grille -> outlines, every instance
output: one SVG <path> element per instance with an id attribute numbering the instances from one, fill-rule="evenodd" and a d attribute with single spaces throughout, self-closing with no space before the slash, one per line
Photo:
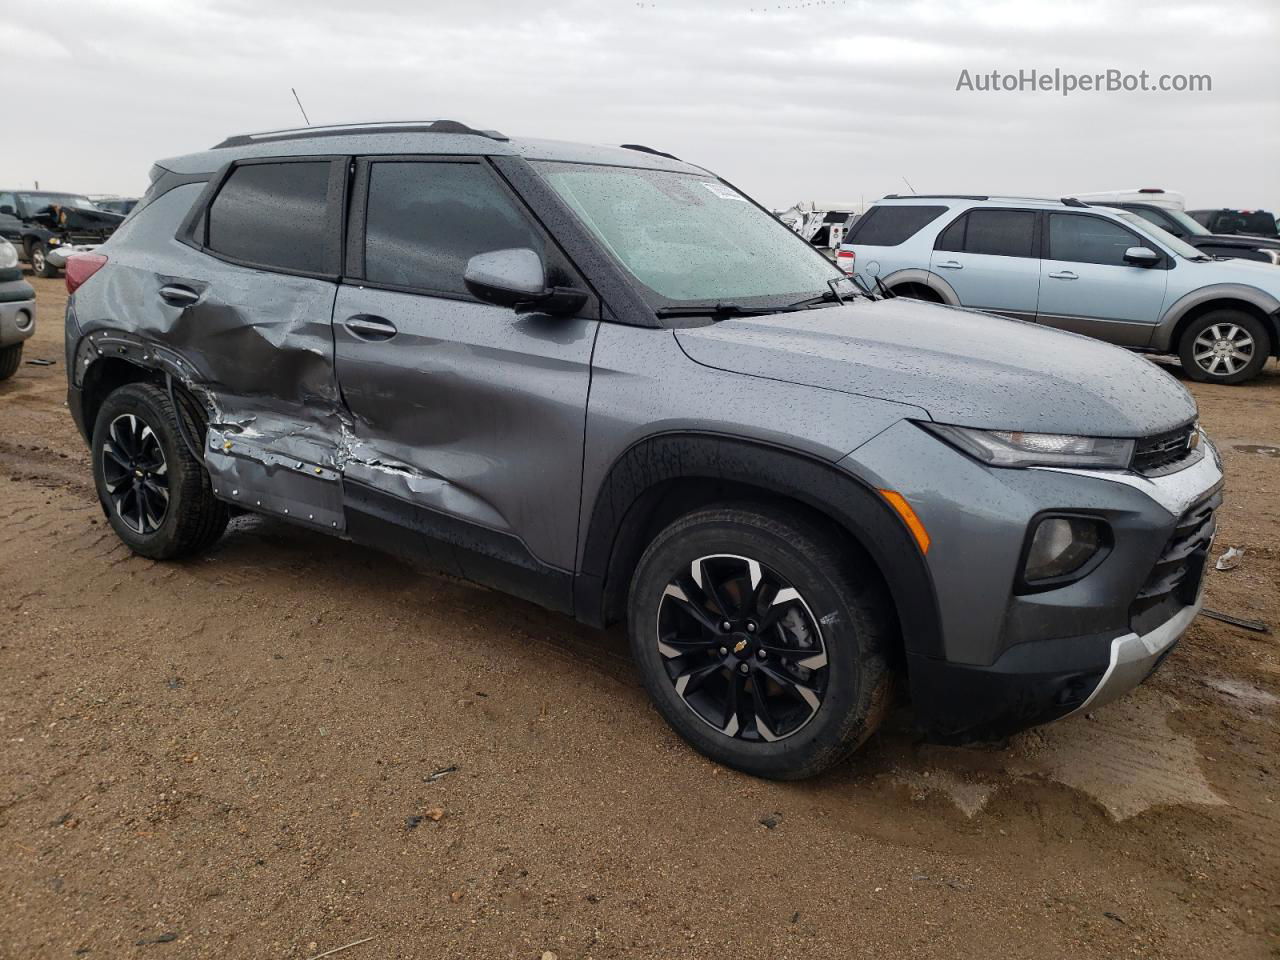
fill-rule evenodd
<path id="1" fill-rule="evenodd" d="M 1183 461 L 1197 460 L 1204 455 L 1198 444 L 1194 449 L 1188 445 L 1197 425 L 1193 422 L 1168 432 L 1151 437 L 1141 438 L 1136 441 L 1133 463 L 1133 470 L 1149 476 L 1170 472 L 1183 465 Z"/>
<path id="2" fill-rule="evenodd" d="M 65 242 L 72 244 L 95 244 L 103 242 L 113 231 L 105 229 L 98 231 L 69 231 L 63 234 Z"/>
<path id="3" fill-rule="evenodd" d="M 1195 602 L 1215 528 L 1215 512 L 1222 502 L 1222 493 L 1216 492 L 1191 507 L 1180 517 L 1169 541 L 1130 608 L 1131 629 L 1140 634 L 1146 633 L 1167 620 L 1179 609 Z"/>

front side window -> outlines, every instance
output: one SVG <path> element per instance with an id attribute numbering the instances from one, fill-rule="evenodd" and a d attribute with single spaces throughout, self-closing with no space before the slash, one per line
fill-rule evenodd
<path id="1" fill-rule="evenodd" d="M 1054 213 L 1049 216 L 1049 260 L 1125 266 L 1124 253 L 1130 247 L 1145 245 L 1140 239 L 1126 229 L 1100 217 L 1071 214 Z M 1128 214 L 1139 220 L 1137 214 Z"/>
<path id="2" fill-rule="evenodd" d="M 46 211 L 53 205 L 90 209 L 94 209 L 94 204 L 84 196 L 79 195 L 48 193 L 19 193 L 17 197 L 20 208 L 25 216 L 32 217 Z"/>
<path id="3" fill-rule="evenodd" d="M 642 287 L 653 305 L 729 302 L 758 306 L 780 305 L 828 291 L 828 281 L 845 277 L 833 264 L 791 230 L 729 186 L 707 174 L 691 174 L 625 167 L 538 161 L 539 172 L 605 248 Z"/>
<path id="4" fill-rule="evenodd" d="M 337 226 L 328 201 L 330 169 L 329 161 L 250 163 L 234 168 L 207 211 L 209 250 L 229 258 L 265 267 L 308 273 L 333 274 L 337 272 L 335 231 Z"/>
<path id="5" fill-rule="evenodd" d="M 858 220 L 850 234 L 846 236 L 844 243 L 872 246 L 896 246 L 908 239 L 947 210 L 944 206 L 892 205 L 876 205 Z"/>
<path id="6" fill-rule="evenodd" d="M 463 279 L 468 260 L 476 254 L 511 248 L 531 248 L 545 258 L 544 241 L 488 170 L 480 163 L 383 161 L 371 163 L 365 229 L 365 278 L 371 282 L 469 297 Z"/>
<path id="7" fill-rule="evenodd" d="M 951 225 L 940 236 L 935 248 L 940 250 L 985 255 L 1029 258 L 1033 256 L 1036 214 L 1030 211 L 987 209 L 974 209 Z"/>

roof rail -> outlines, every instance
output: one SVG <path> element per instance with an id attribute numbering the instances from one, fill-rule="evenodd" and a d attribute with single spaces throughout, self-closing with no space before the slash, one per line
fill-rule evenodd
<path id="1" fill-rule="evenodd" d="M 907 195 L 893 194 L 889 194 L 881 199 L 953 199 L 983 201 L 990 199 L 990 196 L 980 195 L 935 194 L 911 194 Z"/>
<path id="2" fill-rule="evenodd" d="M 507 141 L 509 137 L 497 131 L 476 129 L 455 120 L 437 119 L 438 120 L 371 122 L 312 126 L 230 136 L 215 145 L 212 149 L 251 145 L 261 143 L 308 139 L 326 137 L 387 133 L 439 133 L 482 136 L 497 141 Z"/>
<path id="3" fill-rule="evenodd" d="M 640 144 L 621 144 L 620 147 L 622 148 L 664 157 L 670 159 L 681 162 L 680 159 L 672 154 L 665 152 Z"/>
<path id="4" fill-rule="evenodd" d="M 1082 208 L 1088 207 L 1091 205 L 1074 197 L 1063 197 L 1060 201 L 1064 206 Z"/>

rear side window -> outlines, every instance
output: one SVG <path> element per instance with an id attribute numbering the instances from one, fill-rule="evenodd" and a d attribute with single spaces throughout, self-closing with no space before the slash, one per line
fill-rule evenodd
<path id="1" fill-rule="evenodd" d="M 370 164 L 365 236 L 365 278 L 372 282 L 470 297 L 462 280 L 468 260 L 475 254 L 510 248 L 531 248 L 545 257 L 544 243 L 539 235 L 485 167 L 477 163 L 385 161 Z"/>
<path id="2" fill-rule="evenodd" d="M 1110 221 L 1094 216 L 1055 213 L 1049 216 L 1049 260 L 1125 266 L 1124 251 L 1130 247 L 1148 245 L 1134 234 Z"/>
<path id="3" fill-rule="evenodd" d="M 1033 211 L 974 209 L 958 219 L 941 233 L 935 247 L 941 251 L 1028 258 L 1034 255 L 1036 215 Z"/>
<path id="4" fill-rule="evenodd" d="M 208 249 L 233 260 L 304 273 L 337 274 L 337 218 L 331 215 L 329 200 L 330 163 L 326 161 L 245 164 L 234 169 L 208 209 Z"/>
<path id="5" fill-rule="evenodd" d="M 851 232 L 845 238 L 845 243 L 875 246 L 894 246 L 902 243 L 946 211 L 946 206 L 888 205 L 877 205 L 857 220 Z"/>

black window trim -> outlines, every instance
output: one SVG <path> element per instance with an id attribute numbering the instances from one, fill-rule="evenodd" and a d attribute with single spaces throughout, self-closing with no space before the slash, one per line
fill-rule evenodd
<path id="1" fill-rule="evenodd" d="M 326 154 L 297 156 L 245 158 L 231 161 L 210 178 L 205 189 L 180 226 L 175 239 L 205 255 L 226 263 L 272 273 L 323 280 L 338 283 L 343 273 L 343 240 L 347 226 L 347 204 L 351 156 Z M 238 168 L 261 164 L 304 163 L 326 162 L 330 165 L 326 203 L 329 213 L 329 222 L 326 227 L 327 240 L 325 253 L 328 261 L 337 265 L 337 271 L 306 271 L 232 257 L 208 247 L 209 210 L 223 187 Z"/>
<path id="2" fill-rule="evenodd" d="M 1044 254 L 1041 260 L 1050 260 L 1063 263 L 1078 263 L 1096 266 L 1125 267 L 1131 268 L 1135 265 L 1127 264 L 1102 264 L 1091 261 L 1067 260 L 1057 260 L 1051 256 L 1052 252 L 1050 241 L 1050 217 L 1055 215 L 1081 217 L 1086 217 L 1103 221 L 1127 232 L 1134 241 L 1133 246 L 1141 246 L 1153 250 L 1161 256 L 1161 263 L 1142 269 L 1157 269 L 1170 270 L 1174 265 L 1174 259 L 1152 239 L 1141 236 L 1126 224 L 1110 217 L 1084 211 L 1054 209 L 1045 211 L 1042 220 L 1041 241 Z"/>
<path id="3" fill-rule="evenodd" d="M 522 198 L 487 156 L 462 154 L 401 154 L 391 155 L 371 154 L 355 156 L 346 235 L 344 271 L 338 282 L 344 284 L 391 292 L 493 306 L 470 294 L 412 285 L 405 285 L 369 280 L 365 278 L 365 230 L 371 167 L 377 163 L 435 163 L 475 165 L 486 169 L 495 185 L 543 238 L 548 252 L 554 252 L 589 297 L 576 316 L 588 319 L 600 319 L 602 300 L 587 279 L 585 273 L 576 265 L 532 208 Z"/>
<path id="4" fill-rule="evenodd" d="M 1009 259 L 1026 259 L 1039 260 L 1044 259 L 1042 252 L 1048 248 L 1045 242 L 1047 223 L 1042 209 L 1017 206 L 972 206 L 964 209 L 936 234 L 933 248 L 934 252 L 967 254 L 973 256 L 997 256 Z M 1003 254 L 983 254 L 975 253 L 962 249 L 967 241 L 967 221 L 964 227 L 964 237 L 959 251 L 941 250 L 938 245 L 943 235 L 954 225 L 974 211 L 1018 212 L 1031 213 L 1037 217 L 1033 224 L 1031 253 L 1027 256 Z"/>

